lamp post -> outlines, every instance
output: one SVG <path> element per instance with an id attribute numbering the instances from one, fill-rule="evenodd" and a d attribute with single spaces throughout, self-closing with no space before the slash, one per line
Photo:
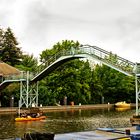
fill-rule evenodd
<path id="1" fill-rule="evenodd" d="M 67 96 L 65 96 L 64 99 L 64 105 L 67 105 Z"/>

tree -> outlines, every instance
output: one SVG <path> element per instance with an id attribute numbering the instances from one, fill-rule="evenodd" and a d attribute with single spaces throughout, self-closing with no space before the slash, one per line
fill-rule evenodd
<path id="1" fill-rule="evenodd" d="M 43 62 L 44 62 L 57 53 L 61 51 L 62 53 L 62 50 L 70 50 L 71 48 L 72 47 L 77 48 L 75 47 L 79 47 L 80 43 L 78 41 L 74 42 L 73 40 L 62 40 L 62 42 L 59 42 L 54 45 L 52 49 L 47 49 L 41 52 L 43 53 L 40 55 L 40 61 Z"/>
<path id="2" fill-rule="evenodd" d="M 0 61 L 2 59 L 2 55 L 3 45 L 2 46 L 3 42 L 3 33 L 4 33 L 2 29 L 0 29 Z"/>
<path id="3" fill-rule="evenodd" d="M 101 65 L 97 68 L 95 69 L 98 79 L 99 82 L 100 80 L 100 86 L 102 87 L 101 94 L 105 99 L 105 103 L 109 102 L 113 103 L 124 100 L 125 101 L 130 102 L 134 102 L 134 96 L 133 96 L 135 89 L 134 78 L 132 77 L 127 76 L 109 67 L 105 65 Z"/>
<path id="4" fill-rule="evenodd" d="M 94 68 L 91 73 L 91 81 L 90 85 L 91 95 L 92 99 L 91 97 L 91 103 L 101 103 L 101 99 L 104 95 L 103 94 L 103 86 L 102 79 L 104 71 L 103 73 L 102 68 L 99 64 L 96 64 L 94 67 Z"/>
<path id="5" fill-rule="evenodd" d="M 31 55 L 26 55 L 28 54 L 22 56 L 22 60 L 20 64 L 20 65 L 15 66 L 21 70 L 25 71 L 36 72 L 37 67 L 38 63 L 37 57 L 36 59 L 33 55 L 34 54 Z"/>
<path id="6" fill-rule="evenodd" d="M 18 43 L 16 39 L 14 34 L 10 28 L 6 28 L 8 29 L 4 32 L 4 31 L 2 32 L 1 30 L 2 37 L 0 39 L 1 39 L 0 44 L 1 42 L 1 49 L 2 47 L 1 51 L 2 57 L 1 55 L 1 60 L 13 66 L 20 64 L 22 56 L 22 52 L 21 52 L 20 48 L 17 47 Z"/>

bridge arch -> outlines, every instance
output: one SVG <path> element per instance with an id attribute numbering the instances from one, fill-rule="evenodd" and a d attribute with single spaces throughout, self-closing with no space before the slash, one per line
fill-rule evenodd
<path id="1" fill-rule="evenodd" d="M 132 76 L 132 72 L 131 74 L 128 72 L 124 70 L 121 70 L 123 69 L 117 67 L 110 63 L 108 63 L 105 61 L 104 61 L 101 59 L 89 54 L 78 54 L 74 55 L 64 56 L 61 57 L 51 64 L 38 74 L 32 79 L 31 78 L 31 82 L 35 82 L 39 81 L 49 74 L 58 67 L 66 62 L 70 61 L 71 60 L 82 58 L 86 58 L 90 60 L 92 59 L 102 63 L 109 67 L 118 71 L 126 75 L 131 76 Z"/>

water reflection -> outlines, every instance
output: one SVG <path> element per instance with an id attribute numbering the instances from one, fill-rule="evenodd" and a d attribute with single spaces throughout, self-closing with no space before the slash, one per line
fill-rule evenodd
<path id="1" fill-rule="evenodd" d="M 122 108 L 118 107 L 120 108 L 116 107 L 115 110 L 118 111 L 123 111 L 130 110 L 130 107 Z"/>
<path id="2" fill-rule="evenodd" d="M 36 132 L 34 131 L 43 132 L 51 132 L 58 133 L 73 132 L 80 131 L 93 130 L 99 127 L 115 127 L 113 128 L 122 127 L 127 127 L 131 125 L 129 121 L 130 117 L 134 114 L 135 110 L 128 110 L 121 112 L 119 112 L 114 109 L 109 109 L 103 110 L 105 109 L 101 109 L 99 110 L 73 110 L 57 112 L 50 112 L 46 113 L 47 118 L 46 120 L 29 122 L 14 122 L 15 115 L 11 114 L 0 114 L 0 138 L 18 137 L 22 137 L 25 132 Z"/>

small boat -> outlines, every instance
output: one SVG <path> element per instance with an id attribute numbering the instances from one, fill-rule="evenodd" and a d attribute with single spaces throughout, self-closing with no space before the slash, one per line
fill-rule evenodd
<path id="1" fill-rule="evenodd" d="M 46 119 L 46 116 L 41 116 L 39 117 L 34 118 L 32 117 L 19 117 L 15 118 L 16 123 L 17 122 L 28 121 L 36 121 Z"/>
<path id="2" fill-rule="evenodd" d="M 119 102 L 115 103 L 115 107 L 120 108 L 130 108 L 130 103 L 126 103 L 124 100 L 123 102 Z"/>

